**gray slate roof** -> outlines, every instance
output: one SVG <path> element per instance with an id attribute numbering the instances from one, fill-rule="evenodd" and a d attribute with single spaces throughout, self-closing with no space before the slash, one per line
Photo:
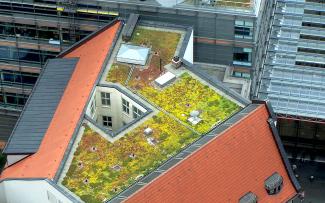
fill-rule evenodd
<path id="1" fill-rule="evenodd" d="M 68 59 L 61 58 L 59 59 L 50 59 L 44 68 L 36 84 L 30 97 L 27 102 L 23 111 L 14 129 L 4 150 L 4 154 L 29 154 L 37 152 L 39 147 L 46 132 L 67 85 L 78 61 L 77 57 Z"/>

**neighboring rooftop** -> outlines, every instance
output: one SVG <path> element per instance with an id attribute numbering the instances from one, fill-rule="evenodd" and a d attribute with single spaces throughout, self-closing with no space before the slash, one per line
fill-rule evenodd
<path id="1" fill-rule="evenodd" d="M 218 65 L 214 64 L 196 63 L 194 64 L 195 68 L 203 74 L 209 75 L 210 77 L 214 78 L 219 81 L 225 86 L 241 95 L 243 97 L 249 99 L 250 95 L 251 81 L 249 78 L 250 74 L 248 73 L 242 73 L 245 78 L 239 77 L 237 77 L 233 75 L 233 68 L 229 66 Z"/>
<path id="2" fill-rule="evenodd" d="M 325 71 L 324 73 L 325 62 L 324 51 L 325 47 L 324 36 L 324 29 L 319 27 L 320 25 L 324 26 L 324 16 L 315 14 L 324 10 L 324 1 L 297 1 L 293 2 L 285 1 L 283 3 L 275 5 L 275 10 L 281 10 L 281 13 L 276 12 L 272 19 L 281 19 L 280 21 L 274 20 L 271 28 L 272 31 L 268 41 L 264 65 L 260 68 L 261 72 L 260 78 L 256 78 L 259 82 L 257 91 L 255 96 L 261 99 L 266 99 L 271 101 L 275 111 L 280 118 L 323 123 L 325 122 Z M 292 16 L 292 10 L 298 7 L 300 8 Z M 291 22 L 295 22 L 295 29 L 292 29 Z"/>

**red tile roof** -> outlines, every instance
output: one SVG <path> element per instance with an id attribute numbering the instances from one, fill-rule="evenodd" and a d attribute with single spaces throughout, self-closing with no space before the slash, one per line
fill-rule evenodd
<path id="1" fill-rule="evenodd" d="M 278 203 L 285 202 L 295 196 L 297 192 L 287 173 L 285 166 L 269 125 L 268 120 L 270 116 L 265 105 L 260 105 L 259 107 L 219 135 L 192 155 L 175 166 L 141 189 L 126 200 L 127 203 L 136 202 L 148 202 L 152 203 L 157 202 L 204 202 L 237 203 L 240 198 L 246 193 L 250 191 L 256 194 L 259 202 L 268 203 Z M 283 178 L 283 188 L 279 194 L 275 195 L 268 195 L 264 187 L 264 181 L 275 172 L 278 172 Z"/>
<path id="2" fill-rule="evenodd" d="M 58 106 L 52 120 L 39 148 L 38 152 L 5 169 L 1 175 L 0 179 L 11 178 L 46 178 L 53 179 L 57 171 L 64 156 L 66 150 L 80 120 L 85 106 L 92 90 L 99 75 L 103 64 L 108 52 L 112 49 L 113 41 L 120 27 L 120 22 L 116 21 L 115 23 L 103 30 L 97 34 L 92 36 L 90 40 L 86 40 L 64 54 L 63 57 L 68 58 L 76 57 L 80 58 Z"/>

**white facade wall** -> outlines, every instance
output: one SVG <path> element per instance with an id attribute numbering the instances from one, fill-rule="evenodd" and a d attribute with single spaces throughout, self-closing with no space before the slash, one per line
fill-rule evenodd
<path id="1" fill-rule="evenodd" d="M 71 203 L 72 201 L 55 188 L 45 180 L 6 180 L 0 183 L 0 202 L 3 203 L 62 203 Z"/>
<path id="2" fill-rule="evenodd" d="M 1 202 L 6 203 L 7 201 L 5 193 L 4 184 L 2 181 L 0 184 L 0 202 L 3 203 Z"/>
<path id="3" fill-rule="evenodd" d="M 193 64 L 194 59 L 192 58 L 194 58 L 193 53 L 193 29 L 187 46 L 185 51 L 184 56 L 183 58 L 190 63 Z"/>
<path id="4" fill-rule="evenodd" d="M 133 106 L 145 113 L 147 110 L 135 102 L 130 98 L 117 90 L 118 89 L 106 87 L 97 87 L 94 95 L 86 111 L 87 115 L 91 116 L 90 112 L 91 104 L 95 99 L 96 108 L 94 116 L 92 118 L 98 122 L 100 124 L 102 124 L 102 116 L 108 116 L 112 117 L 112 131 L 117 130 L 123 126 L 123 122 L 127 123 L 131 122 L 134 118 L 133 117 Z M 101 92 L 105 92 L 110 93 L 111 105 L 109 106 L 103 106 L 101 100 Z M 122 109 L 122 98 L 123 98 L 129 102 L 129 114 L 125 113 Z"/>

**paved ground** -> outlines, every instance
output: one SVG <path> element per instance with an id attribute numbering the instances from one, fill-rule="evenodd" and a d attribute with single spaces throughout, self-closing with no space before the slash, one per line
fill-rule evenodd
<path id="1" fill-rule="evenodd" d="M 291 159 L 291 164 L 294 164 L 298 167 L 295 171 L 296 174 L 298 174 L 298 179 L 305 192 L 305 198 L 303 202 L 306 203 L 325 203 L 325 162 L 303 161 L 300 159 Z M 314 180 L 312 182 L 310 179 L 311 176 L 314 176 Z M 297 203 L 301 201 L 299 201 L 294 202 Z"/>

